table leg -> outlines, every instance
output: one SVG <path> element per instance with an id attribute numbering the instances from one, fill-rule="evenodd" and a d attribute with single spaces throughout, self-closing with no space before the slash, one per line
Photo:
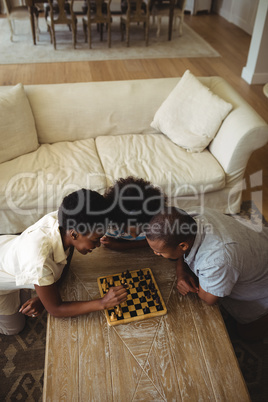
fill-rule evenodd
<path id="1" fill-rule="evenodd" d="M 175 0 L 170 0 L 170 6 L 169 15 L 169 19 L 168 36 L 168 37 L 169 42 L 172 38 L 173 21 L 174 9 L 175 4 Z"/>
<path id="2" fill-rule="evenodd" d="M 34 8 L 35 7 L 31 6 L 29 8 L 30 17 L 31 27 L 32 32 L 33 44 L 36 45 L 36 36 L 35 25 L 34 12 Z"/>

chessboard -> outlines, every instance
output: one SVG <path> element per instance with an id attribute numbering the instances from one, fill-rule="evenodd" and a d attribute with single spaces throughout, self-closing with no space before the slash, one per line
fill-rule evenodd
<path id="1" fill-rule="evenodd" d="M 126 287 L 128 294 L 126 301 L 113 308 L 105 309 L 105 313 L 108 324 L 112 326 L 145 319 L 153 317 L 165 315 L 167 310 L 163 299 L 152 272 L 150 268 L 144 268 L 146 269 L 134 270 L 131 271 L 127 270 L 119 274 L 108 276 L 104 276 L 97 279 L 100 292 L 102 297 L 109 291 L 110 286 L 118 286 L 124 284 Z"/>

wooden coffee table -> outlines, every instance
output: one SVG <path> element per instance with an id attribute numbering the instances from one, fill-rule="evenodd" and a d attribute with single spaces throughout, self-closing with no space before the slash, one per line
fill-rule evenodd
<path id="1" fill-rule="evenodd" d="M 114 252 L 102 247 L 86 256 L 75 253 L 71 265 L 70 271 L 62 287 L 63 300 L 86 300 L 99 298 L 97 277 L 112 274 L 124 271 L 150 267 L 153 273 L 167 307 L 166 315 L 123 325 L 108 326 L 104 312 L 98 312 L 74 318 L 61 319 L 48 316 L 44 389 L 44 401 L 113 401 L 117 402 L 140 401 L 212 401 L 245 402 L 250 400 L 246 386 L 240 370 L 221 315 L 217 306 L 208 306 L 193 294 L 183 297 L 176 291 L 175 263 L 154 255 L 150 249 L 122 252 Z"/>

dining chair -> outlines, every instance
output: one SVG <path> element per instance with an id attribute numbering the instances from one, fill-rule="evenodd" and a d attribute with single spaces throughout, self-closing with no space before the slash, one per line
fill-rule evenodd
<path id="1" fill-rule="evenodd" d="M 153 25 L 155 22 L 155 18 L 157 18 L 157 31 L 156 36 L 159 37 L 160 35 L 161 21 L 162 17 L 169 16 L 170 11 L 171 3 L 172 0 L 156 0 L 153 5 L 152 7 L 151 14 L 153 17 Z M 175 0 L 173 15 L 173 28 L 175 31 L 176 27 L 176 22 L 178 18 L 179 20 L 179 36 L 183 35 L 182 34 L 184 18 L 184 12 L 186 5 L 186 0 Z"/>
<path id="2" fill-rule="evenodd" d="M 30 23 L 30 14 L 28 8 L 28 7 L 23 0 L 22 0 L 20 4 L 16 3 L 13 4 L 12 0 L 3 0 L 3 3 L 5 7 L 7 15 L 7 19 L 9 24 L 11 35 L 9 40 L 13 41 L 13 36 L 15 33 L 15 21 L 18 20 L 26 20 L 28 19 Z M 34 17 L 36 20 L 36 25 L 35 23 L 37 37 L 38 39 L 38 34 L 39 30 L 38 25 L 38 17 L 39 13 L 37 8 L 35 6 L 34 11 Z"/>
<path id="3" fill-rule="evenodd" d="M 48 30 L 50 34 L 51 42 L 54 46 L 55 51 L 56 49 L 56 42 L 55 25 L 65 25 L 69 26 L 69 27 L 72 32 L 73 46 L 75 49 L 76 45 L 77 22 L 77 18 L 73 11 L 73 6 L 74 0 L 71 0 L 70 7 L 66 8 L 66 4 L 65 0 L 48 0 L 49 6 L 49 14 L 46 19 Z M 56 2 L 56 7 L 54 6 Z"/>
<path id="4" fill-rule="evenodd" d="M 91 24 L 97 24 L 97 28 L 100 32 L 100 40 L 103 41 L 103 29 L 104 25 L 108 31 L 108 36 L 107 40 L 109 49 L 111 46 L 111 25 L 112 21 L 111 12 L 110 8 L 111 0 L 106 1 L 104 0 L 86 0 L 87 5 L 86 8 L 86 15 L 82 19 L 83 27 L 85 38 L 86 43 L 88 39 L 88 45 L 90 49 L 92 46 L 92 39 Z"/>
<path id="5" fill-rule="evenodd" d="M 142 0 L 127 0 L 127 5 L 126 14 L 121 16 L 120 22 L 121 32 L 121 39 L 124 40 L 124 33 L 126 30 L 126 43 L 129 47 L 130 39 L 130 24 L 135 23 L 137 24 L 142 23 L 144 28 L 146 46 L 148 46 L 149 40 L 149 34 L 150 4 L 150 0 L 146 3 Z"/>

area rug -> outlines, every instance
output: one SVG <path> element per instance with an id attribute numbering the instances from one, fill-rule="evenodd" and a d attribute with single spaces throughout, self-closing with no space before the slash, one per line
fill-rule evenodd
<path id="1" fill-rule="evenodd" d="M 178 31 L 173 31 L 173 36 L 171 41 L 167 41 L 168 33 L 168 19 L 163 17 L 161 26 L 160 37 L 156 38 L 156 26 L 150 27 L 149 39 L 149 43 L 148 47 L 145 46 L 144 35 L 142 24 L 138 25 L 134 24 L 131 26 L 130 37 L 130 46 L 126 47 L 126 42 L 121 42 L 120 23 L 120 16 L 113 16 L 113 20 L 111 34 L 112 43 L 109 49 L 107 45 L 107 33 L 104 28 L 104 37 L 101 43 L 100 36 L 95 26 L 93 26 L 92 33 L 92 49 L 89 49 L 84 37 L 81 17 L 78 17 L 78 25 L 77 44 L 76 49 L 73 49 L 72 40 L 72 34 L 67 26 L 62 25 L 56 27 L 56 37 L 57 47 L 56 51 L 50 42 L 50 38 L 44 17 L 39 17 L 40 35 L 36 46 L 33 45 L 31 30 L 29 21 L 16 21 L 13 42 L 10 41 L 10 33 L 7 18 L 0 19 L 0 64 L 42 63 L 55 62 L 84 61 L 104 60 L 156 58 L 209 57 L 219 57 L 219 55 L 203 38 L 196 33 L 186 24 L 184 24 L 182 37 L 178 37 Z"/>
<path id="2" fill-rule="evenodd" d="M 0 401 L 22 401 L 35 402 L 42 401 L 42 395 L 45 353 L 46 325 L 46 313 L 45 312 L 38 318 L 28 318 L 25 329 L 18 335 L 14 336 L 8 336 L 0 335 Z M 234 320 L 225 312 L 223 312 L 223 317 L 242 373 L 247 385 L 252 402 L 268 402 L 268 338 L 262 341 L 250 343 L 242 340 L 236 332 Z M 266 226 L 268 225 L 256 207 L 249 202 L 242 203 L 242 213 L 234 218 L 242 219 L 240 217 L 257 226 L 261 223 Z"/>

